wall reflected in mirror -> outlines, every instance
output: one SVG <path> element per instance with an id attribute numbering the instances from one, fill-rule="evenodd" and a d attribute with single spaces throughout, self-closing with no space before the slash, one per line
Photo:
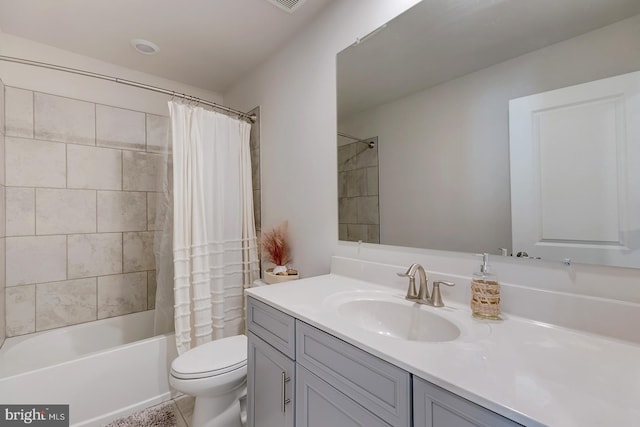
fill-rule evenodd
<path id="1" fill-rule="evenodd" d="M 640 2 L 633 0 L 579 0 L 503 1 L 491 2 L 437 0 L 420 3 L 337 55 L 338 131 L 353 138 L 338 137 L 340 239 L 461 252 L 517 253 L 522 248 L 514 247 L 512 214 L 509 101 L 640 70 Z M 640 186 L 630 180 L 616 200 L 630 209 L 620 215 L 620 239 L 606 244 L 629 256 L 623 263 L 604 257 L 586 257 L 556 248 L 550 256 L 540 244 L 527 251 L 529 256 L 551 260 L 570 258 L 575 262 L 637 267 L 639 223 L 626 215 L 640 212 Z M 623 174 L 632 158 L 638 159 L 638 140 L 626 136 L 624 152 L 618 154 L 617 173 Z M 612 122 L 627 121 L 615 130 L 614 139 L 634 130 L 628 116 L 617 116 L 614 104 Z M 376 168 L 357 156 L 372 157 L 364 141 L 376 137 Z M 564 242 L 566 247 L 600 244 L 586 239 Z M 581 160 L 580 152 L 561 160 L 569 168 Z M 529 197 L 538 197 L 535 185 Z M 551 238 L 545 246 L 558 246 Z"/>

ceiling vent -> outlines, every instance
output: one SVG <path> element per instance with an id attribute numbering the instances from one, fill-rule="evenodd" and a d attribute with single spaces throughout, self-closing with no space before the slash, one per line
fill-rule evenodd
<path id="1" fill-rule="evenodd" d="M 266 0 L 270 3 L 289 13 L 292 13 L 302 5 L 307 0 Z"/>

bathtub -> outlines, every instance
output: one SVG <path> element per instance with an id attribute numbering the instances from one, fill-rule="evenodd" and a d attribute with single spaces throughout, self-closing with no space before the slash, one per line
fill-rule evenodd
<path id="1" fill-rule="evenodd" d="M 153 311 L 138 313 L 7 339 L 0 350 L 0 404 L 70 404 L 70 425 L 78 427 L 97 427 L 118 418 L 169 399 L 175 394 L 169 389 L 168 376 L 170 363 L 177 355 L 173 333 L 151 337 L 153 329 Z"/>

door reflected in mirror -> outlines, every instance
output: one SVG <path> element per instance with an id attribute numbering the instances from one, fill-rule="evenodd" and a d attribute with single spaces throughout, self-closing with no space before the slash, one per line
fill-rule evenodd
<path id="1" fill-rule="evenodd" d="M 582 0 L 501 1 L 489 2 L 439 0 L 422 2 L 337 55 L 338 112 L 338 166 L 340 239 L 461 252 L 526 253 L 531 257 L 606 265 L 640 267 L 640 180 L 632 165 L 640 164 L 639 83 L 612 101 L 574 115 L 571 103 L 540 126 L 541 112 L 533 108 L 520 122 L 527 124 L 536 151 L 528 151 L 530 163 L 514 167 L 512 155 L 522 148 L 514 139 L 514 119 L 510 115 L 510 101 L 581 85 L 640 70 L 640 3 L 635 0 L 597 0 L 586 5 Z M 581 224 L 592 231 L 583 235 L 558 232 L 559 227 L 569 231 L 567 211 L 576 217 L 581 210 L 591 216 Z M 514 187 L 513 177 L 526 168 L 531 182 L 525 187 Z M 527 247 L 513 236 L 515 227 L 524 228 L 532 240 Z M 553 120 L 574 119 L 570 126 L 555 126 Z M 539 135 L 540 129 L 556 132 L 553 138 Z M 590 188 L 597 207 L 588 210 Z M 375 156 L 366 141 L 376 137 Z M 583 173 L 586 185 L 577 185 Z M 548 204 L 527 204 L 542 199 Z M 529 211 L 521 214 L 522 201 Z M 596 254 L 591 248 L 607 249 Z M 552 193 L 555 186 L 563 193 Z"/>

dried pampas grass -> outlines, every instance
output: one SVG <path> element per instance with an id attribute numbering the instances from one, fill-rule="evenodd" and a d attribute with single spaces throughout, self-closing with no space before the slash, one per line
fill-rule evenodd
<path id="1" fill-rule="evenodd" d="M 288 240 L 288 223 L 285 221 L 280 225 L 269 231 L 264 233 L 262 237 L 262 248 L 265 255 L 265 260 L 279 266 L 285 266 L 291 262 L 291 252 Z"/>

